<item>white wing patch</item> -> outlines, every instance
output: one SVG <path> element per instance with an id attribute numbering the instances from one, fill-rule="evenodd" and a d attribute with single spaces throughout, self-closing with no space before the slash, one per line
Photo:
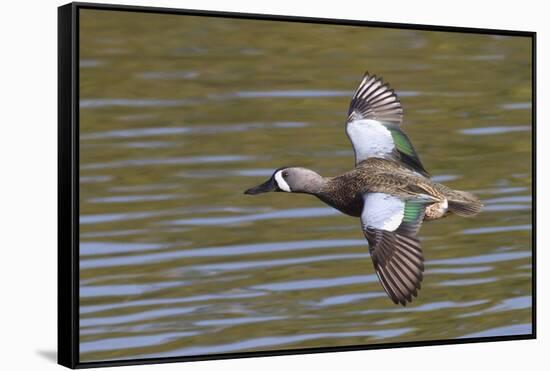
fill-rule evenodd
<path id="1" fill-rule="evenodd" d="M 370 157 L 379 157 L 384 158 L 391 154 L 395 147 L 391 132 L 378 121 L 369 119 L 362 119 L 348 122 L 346 126 L 346 133 L 353 145 L 356 157 L 356 164 Z"/>
<path id="2" fill-rule="evenodd" d="M 404 216 L 405 202 L 394 196 L 382 193 L 368 193 L 363 196 L 364 200 L 364 205 L 361 217 L 361 220 L 364 226 L 370 227 L 376 229 L 390 231 L 394 231 L 400 226 Z"/>
<path id="3" fill-rule="evenodd" d="M 441 214 L 445 214 L 448 208 L 448 201 L 446 198 L 438 204 L 438 210 Z"/>
<path id="4" fill-rule="evenodd" d="M 282 169 L 275 174 L 275 179 L 279 188 L 284 191 L 287 192 L 291 192 L 291 190 L 289 186 L 283 178 L 282 175 Z"/>

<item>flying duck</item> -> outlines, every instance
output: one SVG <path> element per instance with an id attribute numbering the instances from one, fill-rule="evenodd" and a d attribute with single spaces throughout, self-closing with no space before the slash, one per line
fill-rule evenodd
<path id="1" fill-rule="evenodd" d="M 466 217 L 475 215 L 480 212 L 483 205 L 478 198 L 467 192 L 454 190 L 431 180 L 409 138 L 401 128 L 403 113 L 402 106 L 394 90 L 380 78 L 367 72 L 353 95 L 349 109 L 346 124 L 346 133 L 355 151 L 355 167 L 343 174 L 333 177 L 324 177 L 312 170 L 300 167 L 285 167 L 277 169 L 267 181 L 243 192 L 250 195 L 273 191 L 280 192 L 312 194 L 330 206 L 345 214 L 360 218 L 362 230 L 369 244 L 369 251 L 376 273 L 383 288 L 393 302 L 404 306 L 416 296 L 423 280 L 424 260 L 422 249 L 417 235 L 423 221 L 437 219 L 453 214 Z"/>

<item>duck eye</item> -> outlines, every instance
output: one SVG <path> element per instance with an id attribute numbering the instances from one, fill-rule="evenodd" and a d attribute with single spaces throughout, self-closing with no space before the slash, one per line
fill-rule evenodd
<path id="1" fill-rule="evenodd" d="M 287 171 L 283 171 L 282 174 L 283 178 L 286 178 L 288 176 L 288 172 Z"/>

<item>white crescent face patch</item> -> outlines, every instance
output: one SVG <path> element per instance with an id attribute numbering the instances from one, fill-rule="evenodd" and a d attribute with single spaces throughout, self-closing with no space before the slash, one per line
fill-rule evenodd
<path id="1" fill-rule="evenodd" d="M 289 186 L 283 178 L 282 174 L 282 170 L 279 170 L 275 175 L 275 179 L 279 188 L 284 191 L 287 192 L 291 192 L 291 190 Z"/>

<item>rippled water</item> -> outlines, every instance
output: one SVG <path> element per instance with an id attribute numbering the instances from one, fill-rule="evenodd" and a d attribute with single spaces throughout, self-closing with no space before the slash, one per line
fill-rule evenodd
<path id="1" fill-rule="evenodd" d="M 236 20 L 83 10 L 81 15 L 80 188 L 80 361 L 87 361 L 317 347 L 520 334 L 531 333 L 531 185 L 531 88 L 530 39 L 513 37 Z M 393 306 L 377 281 L 358 220 L 339 213 L 309 196 L 276 193 L 250 197 L 241 192 L 264 179 L 282 165 L 308 166 L 327 176 L 344 172 L 353 165 L 353 154 L 342 127 L 350 96 L 365 69 L 384 76 L 397 89 L 405 108 L 405 128 L 435 180 L 476 194 L 487 204 L 483 213 L 472 219 L 453 217 L 425 224 L 420 233 L 426 259 L 426 274 L 419 297 L 407 308 Z"/>

